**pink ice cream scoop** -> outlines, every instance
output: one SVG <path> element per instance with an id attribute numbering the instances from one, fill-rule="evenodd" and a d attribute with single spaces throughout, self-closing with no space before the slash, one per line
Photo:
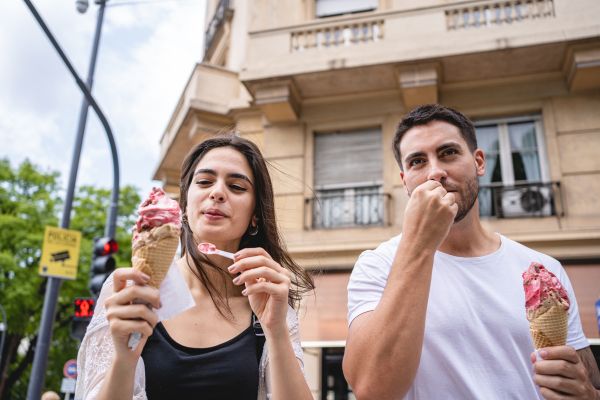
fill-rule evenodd
<path id="1" fill-rule="evenodd" d="M 234 254 L 229 252 L 217 249 L 217 248 L 214 244 L 205 242 L 204 243 L 200 243 L 197 248 L 201 253 L 209 255 L 213 254 L 217 254 L 230 259 L 234 261 Z"/>
<path id="2" fill-rule="evenodd" d="M 557 277 L 553 273 L 549 271 L 542 265 L 533 261 L 528 269 L 523 274 L 523 286 L 525 291 L 526 303 L 526 311 L 531 312 L 537 310 L 544 302 L 551 298 L 559 302 L 568 310 L 570 306 L 569 298 L 566 291 Z"/>
<path id="3" fill-rule="evenodd" d="M 215 253 L 217 250 L 216 246 L 214 244 L 210 243 L 200 243 L 198 246 L 198 250 L 203 253 L 206 254 L 215 254 Z"/>
<path id="4" fill-rule="evenodd" d="M 177 201 L 169 198 L 161 188 L 156 188 L 155 186 L 149 196 L 138 208 L 139 217 L 136 223 L 136 228 L 138 232 L 171 223 L 181 229 L 181 212 Z"/>

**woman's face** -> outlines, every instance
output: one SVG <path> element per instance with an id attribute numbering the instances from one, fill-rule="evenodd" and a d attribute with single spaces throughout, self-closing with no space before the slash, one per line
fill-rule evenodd
<path id="1" fill-rule="evenodd" d="M 255 200 L 254 183 L 254 177 L 248 161 L 241 153 L 231 147 L 220 147 L 208 151 L 196 166 L 187 195 L 187 216 L 189 225 L 197 242 L 210 242 L 225 250 L 237 251 L 242 237 L 246 232 L 254 217 Z"/>

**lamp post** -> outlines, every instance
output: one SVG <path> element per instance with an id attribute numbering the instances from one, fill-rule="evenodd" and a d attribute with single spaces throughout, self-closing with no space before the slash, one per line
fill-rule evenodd
<path id="1" fill-rule="evenodd" d="M 105 3 L 109 0 L 94 0 L 99 6 L 97 22 L 87 82 L 83 83 L 30 0 L 23 0 L 27 5 L 76 81 L 85 96 L 81 109 L 77 134 L 61 223 L 62 228 L 69 228 L 76 179 L 84 132 L 86 123 L 88 106 L 92 105 L 106 131 L 113 158 L 113 190 L 111 198 L 111 203 L 107 217 L 107 225 L 104 230 L 113 236 L 116 226 L 116 219 L 119 191 L 119 168 L 115 142 L 108 122 L 91 94 L 92 83 L 104 12 Z M 39 332 L 27 395 L 27 400 L 35 400 L 39 399 L 44 382 L 50 342 L 52 335 L 52 326 L 54 321 L 58 296 L 62 280 L 58 278 L 49 277 L 47 284 Z M 87 0 L 77 0 L 77 8 L 81 13 L 87 9 Z"/>
<path id="2" fill-rule="evenodd" d="M 79 116 L 78 127 L 70 172 L 70 177 L 66 193 L 65 208 L 70 210 L 72 205 L 76 180 L 80 158 L 81 150 L 86 126 L 89 104 L 84 95 L 82 102 Z M 107 0 L 95 0 L 95 3 L 99 5 L 93 44 L 86 83 L 86 86 L 91 93 L 93 82 L 102 26 L 104 17 L 104 11 Z M 76 8 L 81 13 L 85 13 L 88 7 L 88 0 L 76 0 Z M 63 214 L 62 227 L 68 227 L 70 223 L 70 212 Z"/>

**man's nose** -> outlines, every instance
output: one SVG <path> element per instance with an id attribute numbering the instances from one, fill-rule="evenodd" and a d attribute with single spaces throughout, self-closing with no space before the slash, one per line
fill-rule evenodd
<path id="1" fill-rule="evenodd" d="M 438 163 L 433 162 L 431 163 L 430 164 L 430 170 L 429 168 L 427 179 L 429 180 L 433 180 L 437 181 L 441 183 L 446 180 L 447 176 L 447 173 L 445 169 L 441 167 Z"/>

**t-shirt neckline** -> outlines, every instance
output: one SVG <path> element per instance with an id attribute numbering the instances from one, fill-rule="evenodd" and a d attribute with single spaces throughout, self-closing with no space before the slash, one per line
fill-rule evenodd
<path id="1" fill-rule="evenodd" d="M 465 264 L 483 264 L 488 263 L 493 260 L 501 256 L 506 246 L 506 238 L 502 235 L 498 233 L 494 233 L 500 237 L 500 246 L 496 250 L 491 253 L 485 255 L 472 257 L 465 257 L 452 255 L 438 250 L 435 254 L 440 257 L 460 263 Z"/>

